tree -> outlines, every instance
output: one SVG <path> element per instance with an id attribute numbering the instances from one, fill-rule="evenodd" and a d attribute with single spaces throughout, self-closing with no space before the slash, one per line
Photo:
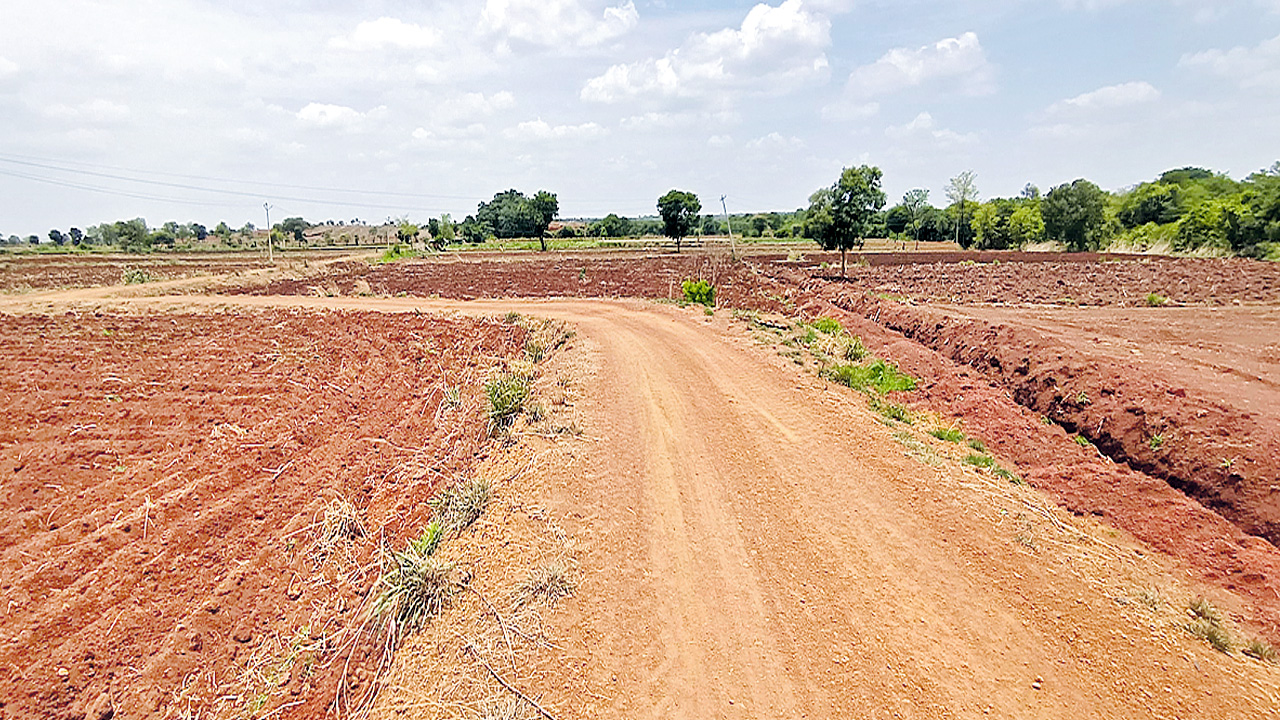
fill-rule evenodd
<path id="1" fill-rule="evenodd" d="M 229 225 L 224 221 L 220 221 L 213 231 L 213 234 L 225 242 L 229 241 L 232 231 Z"/>
<path id="2" fill-rule="evenodd" d="M 956 244 L 966 245 L 961 240 L 961 229 L 967 227 L 965 222 L 968 204 L 975 201 L 978 196 L 978 190 L 976 184 L 976 174 L 970 170 L 966 170 L 950 180 L 946 189 L 947 198 L 957 207 L 956 236 Z"/>
<path id="3" fill-rule="evenodd" d="M 279 230 L 282 235 L 292 235 L 296 243 L 302 243 L 305 238 L 305 231 L 311 226 L 302 217 L 291 217 L 283 220 L 274 227 Z"/>
<path id="4" fill-rule="evenodd" d="M 707 215 L 702 220 L 700 230 L 701 234 L 705 236 L 710 235 L 720 235 L 722 230 L 721 224 L 713 215 Z"/>
<path id="5" fill-rule="evenodd" d="M 701 208 L 700 200 L 694 193 L 672 189 L 657 200 L 657 207 L 662 219 L 664 235 L 675 240 L 678 254 L 681 249 L 681 240 L 692 232 L 698 219 Z"/>
<path id="6" fill-rule="evenodd" d="M 467 216 L 458 228 L 460 234 L 464 241 L 470 243 L 483 243 L 493 236 L 493 229 L 486 223 L 480 222 L 473 216 Z"/>
<path id="7" fill-rule="evenodd" d="M 555 194 L 540 189 L 533 197 L 530 202 L 538 217 L 537 233 L 542 251 L 547 251 L 546 238 L 546 232 L 550 224 L 558 214 L 558 200 Z"/>
<path id="8" fill-rule="evenodd" d="M 415 224 L 411 223 L 407 220 L 402 220 L 397 227 L 397 239 L 402 243 L 409 243 L 415 240 L 419 234 L 420 228 Z"/>
<path id="9" fill-rule="evenodd" d="M 911 232 L 916 244 L 918 250 L 919 236 L 919 225 L 923 210 L 928 206 L 928 200 L 929 190 L 921 188 L 917 188 L 908 191 L 903 197 L 902 206 L 906 210 L 908 217 L 907 229 Z"/>
<path id="10" fill-rule="evenodd" d="M 196 240 L 202 242 L 208 238 L 209 233 L 206 227 L 202 224 L 194 222 L 190 224 L 190 229 Z"/>
<path id="11" fill-rule="evenodd" d="M 51 229 L 48 234 L 51 241 L 57 246 L 61 246 L 67 239 L 61 231 L 57 229 Z"/>
<path id="12" fill-rule="evenodd" d="M 558 212 L 558 200 L 552 192 L 540 191 L 531 198 L 514 189 L 495 194 L 491 202 L 479 204 L 475 218 L 477 222 L 488 225 L 497 238 L 539 238 L 542 249 L 546 250 L 545 231 Z"/>
<path id="13" fill-rule="evenodd" d="M 826 250 L 840 249 L 842 278 L 846 276 L 846 254 L 848 249 L 862 246 L 868 228 L 885 204 L 886 197 L 880 186 L 883 172 L 877 167 L 864 165 L 856 168 L 845 168 L 840 177 L 831 187 L 818 189 L 811 197 L 805 227 L 805 235 L 814 239 Z"/>
<path id="14" fill-rule="evenodd" d="M 439 239 L 441 234 L 440 229 L 440 224 L 438 218 L 429 218 L 427 226 L 427 232 L 432 238 Z"/>
<path id="15" fill-rule="evenodd" d="M 451 243 L 456 239 L 455 224 L 452 220 L 450 215 L 446 213 L 441 215 L 438 221 L 439 237 L 444 243 Z"/>
<path id="16" fill-rule="evenodd" d="M 622 217 L 614 213 L 610 213 L 598 223 L 598 228 L 602 236 L 609 237 L 626 237 L 631 234 L 632 224 L 628 218 Z"/>
<path id="17" fill-rule="evenodd" d="M 894 206 L 885 212 L 884 220 L 886 232 L 892 235 L 896 235 L 903 234 L 908 232 L 912 222 L 911 213 L 904 205 L 900 204 Z"/>
<path id="18" fill-rule="evenodd" d="M 83 242 L 85 235 L 79 228 L 71 227 L 69 231 L 68 235 L 73 245 L 78 246 Z"/>
<path id="19" fill-rule="evenodd" d="M 1041 208 L 1047 239 L 1062 242 L 1072 251 L 1096 250 L 1100 247 L 1106 222 L 1105 211 L 1107 196 L 1098 186 L 1084 179 L 1078 179 L 1073 182 L 1053 188 L 1042 201 Z"/>

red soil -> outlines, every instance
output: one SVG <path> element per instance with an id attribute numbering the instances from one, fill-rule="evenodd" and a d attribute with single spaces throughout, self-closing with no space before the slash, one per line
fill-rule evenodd
<path id="1" fill-rule="evenodd" d="M 154 280 L 169 280 L 208 275 L 241 272 L 270 267 L 263 252 L 252 253 L 202 254 L 90 255 L 0 255 L 0 291 L 10 292 L 105 286 L 120 284 L 125 270 L 142 270 Z"/>
<path id="2" fill-rule="evenodd" d="M 320 717 L 332 701 L 347 658 L 353 698 L 369 683 L 373 644 L 356 636 L 362 603 L 377 572 L 377 542 L 400 545 L 428 520 L 425 501 L 440 481 L 468 472 L 486 444 L 481 385 L 491 364 L 522 349 L 524 330 L 495 322 L 374 314 L 320 314 L 274 311 L 251 315 L 0 317 L 0 401 L 6 409 L 0 432 L 0 587 L 8 605 L 0 619 L 0 718 L 151 717 L 243 713 L 257 695 L 288 717 Z M 345 561 L 316 556 L 314 524 L 328 501 L 342 495 L 366 510 L 364 536 L 354 540 Z M 447 387 L 461 388 L 461 405 L 445 403 Z"/>

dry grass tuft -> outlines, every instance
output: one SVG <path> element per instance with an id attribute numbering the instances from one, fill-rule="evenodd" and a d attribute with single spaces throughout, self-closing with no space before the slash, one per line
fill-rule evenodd
<path id="1" fill-rule="evenodd" d="M 512 697 L 501 699 L 486 710 L 481 720 L 524 720 L 533 716 L 527 712 L 527 706 L 521 699 Z"/>
<path id="2" fill-rule="evenodd" d="M 1277 658 L 1277 652 L 1275 648 L 1267 642 L 1257 638 L 1248 641 L 1245 645 L 1243 649 L 1244 654 L 1262 661 L 1272 663 L 1276 662 Z"/>
<path id="3" fill-rule="evenodd" d="M 322 562 L 332 554 L 335 550 L 348 544 L 352 541 L 365 536 L 366 530 L 354 505 L 341 496 L 329 501 L 313 525 L 315 536 L 312 552 L 313 556 L 317 561 Z"/>
<path id="4" fill-rule="evenodd" d="M 455 573 L 456 564 L 419 552 L 412 544 L 407 549 L 392 554 L 390 566 L 379 579 L 380 593 L 373 607 L 373 618 L 390 646 L 398 645 L 400 639 L 421 627 L 424 622 L 444 609 L 461 585 Z"/>
<path id="5" fill-rule="evenodd" d="M 516 606 L 524 606 L 536 603 L 552 606 L 561 598 L 570 596 L 576 590 L 576 584 L 568 577 L 569 569 L 563 562 L 555 561 L 530 570 L 525 580 L 518 586 L 513 594 L 513 601 Z"/>
<path id="6" fill-rule="evenodd" d="M 430 504 L 434 510 L 437 518 L 446 532 L 458 532 L 468 527 L 480 517 L 491 498 L 492 488 L 489 480 L 482 478 L 475 478 L 446 487 L 430 500 Z"/>

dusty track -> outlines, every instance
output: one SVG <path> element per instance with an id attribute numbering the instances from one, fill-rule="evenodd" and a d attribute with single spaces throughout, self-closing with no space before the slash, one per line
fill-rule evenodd
<path id="1" fill-rule="evenodd" d="M 381 299 L 183 297 L 127 299 L 129 306 L 280 305 L 398 311 L 418 309 L 492 313 L 513 309 L 568 320 L 578 328 L 588 371 L 582 409 L 589 441 L 549 484 L 559 490 L 543 500 L 578 540 L 583 578 L 579 594 L 555 620 L 560 634 L 590 649 L 585 670 L 569 663 L 546 679 L 544 699 L 564 717 L 921 717 L 1249 717 L 1267 716 L 1280 702 L 1280 676 L 1271 666 L 1215 653 L 1177 627 L 1186 600 L 1198 589 L 1179 582 L 1162 561 L 1088 523 L 1046 517 L 1039 494 L 997 483 L 944 459 L 930 465 L 909 456 L 856 397 L 783 365 L 717 319 L 647 303 L 586 301 L 458 303 Z M 559 697 L 552 687 L 584 687 L 579 696 Z"/>

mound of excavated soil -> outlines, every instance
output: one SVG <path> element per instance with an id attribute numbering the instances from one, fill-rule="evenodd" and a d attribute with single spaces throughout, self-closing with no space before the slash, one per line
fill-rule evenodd
<path id="1" fill-rule="evenodd" d="M 376 655 L 368 638 L 357 634 L 365 598 L 377 572 L 377 543 L 397 546 L 420 530 L 430 514 L 425 502 L 438 484 L 467 472 L 486 443 L 482 382 L 494 363 L 523 349 L 524 330 L 496 322 L 403 315 L 271 311 L 262 314 L 20 317 L 0 316 L 0 403 L 5 409 L 0 435 L 0 587 L 7 604 L 0 618 L 0 716 L 22 718 L 259 716 L 279 707 L 288 718 L 324 717 L 347 662 L 350 697 L 367 687 Z M 322 553 L 316 525 L 329 501 L 342 497 L 364 509 L 363 530 Z"/>

